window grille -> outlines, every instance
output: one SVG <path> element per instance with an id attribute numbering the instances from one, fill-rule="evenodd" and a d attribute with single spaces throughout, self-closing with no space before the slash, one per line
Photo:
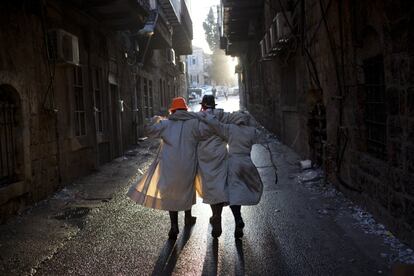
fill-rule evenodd
<path id="1" fill-rule="evenodd" d="M 84 92 L 82 71 L 82 67 L 73 67 L 73 83 L 74 93 L 75 105 L 74 109 L 75 121 L 75 136 L 86 136 L 86 116 L 84 98 Z"/>
<path id="2" fill-rule="evenodd" d="M 164 107 L 165 105 L 165 101 L 163 92 L 162 87 L 162 79 L 159 79 L 159 89 L 160 101 L 161 107 Z"/>
<path id="3" fill-rule="evenodd" d="M 98 68 L 97 67 L 94 71 L 93 83 L 95 107 L 95 111 L 96 129 L 97 133 L 103 133 L 104 126 L 103 119 L 102 104 L 103 106 L 102 99 L 103 99 L 102 94 L 102 77 L 101 79 L 102 74 L 102 70 Z"/>
<path id="4" fill-rule="evenodd" d="M 153 108 L 153 84 L 152 80 L 149 80 L 148 84 L 149 88 L 148 91 L 148 95 L 147 100 L 148 98 L 148 103 L 149 113 L 151 117 L 154 115 Z"/>
<path id="5" fill-rule="evenodd" d="M 386 136 L 387 130 L 386 124 L 387 118 L 385 99 L 385 92 L 384 69 L 383 58 L 381 55 L 372 58 L 366 59 L 363 64 L 365 80 L 365 90 L 366 94 L 365 103 L 365 120 L 367 131 L 367 152 L 373 156 L 380 159 L 385 160 L 387 155 L 386 146 L 387 140 Z"/>
<path id="6" fill-rule="evenodd" d="M 144 106 L 145 112 L 146 119 L 147 118 L 149 118 L 153 116 L 153 88 L 152 81 L 144 78 L 144 90 L 143 97 L 144 95 L 144 100 L 145 108 Z"/>
<path id="7" fill-rule="evenodd" d="M 0 187 L 11 183 L 16 180 L 16 139 L 15 132 L 16 124 L 15 115 L 16 109 L 13 103 L 4 100 L 0 100 L 0 152 L 1 156 L 0 161 Z"/>

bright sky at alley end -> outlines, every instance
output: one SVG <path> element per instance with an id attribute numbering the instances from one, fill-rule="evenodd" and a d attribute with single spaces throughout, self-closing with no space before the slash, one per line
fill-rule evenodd
<path id="1" fill-rule="evenodd" d="M 220 4 L 220 0 L 191 0 L 191 18 L 193 22 L 193 26 L 194 38 L 192 42 L 193 45 L 203 48 L 205 52 L 209 53 L 211 52 L 205 39 L 205 35 L 203 27 L 203 22 L 206 18 L 208 13 L 211 6 L 216 6 Z"/>

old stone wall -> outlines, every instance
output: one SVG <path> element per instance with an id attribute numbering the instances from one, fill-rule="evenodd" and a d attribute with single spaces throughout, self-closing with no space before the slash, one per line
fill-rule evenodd
<path id="1" fill-rule="evenodd" d="M 276 56 L 264 60 L 260 58 L 260 49 L 257 41 L 261 39 L 261 31 L 256 41 L 252 42 L 246 57 L 242 58 L 247 98 L 247 108 L 268 128 L 276 132 L 282 141 L 296 149 L 305 158 L 311 158 L 325 169 L 328 179 L 349 196 L 363 204 L 402 238 L 414 244 L 413 162 L 413 98 L 413 32 L 411 27 L 413 15 L 413 5 L 405 1 L 374 1 L 366 2 L 347 0 L 318 1 L 303 1 L 305 13 L 302 32 L 301 22 L 295 30 L 298 44 L 286 46 L 290 49 L 288 56 L 283 50 Z M 267 30 L 275 13 L 281 11 L 279 1 L 269 1 L 273 6 L 265 6 L 263 33 Z M 300 4 L 292 8 L 290 1 L 282 1 L 285 8 L 300 9 Z M 297 12 L 298 19 L 302 12 Z"/>
<path id="2" fill-rule="evenodd" d="M 146 61 L 143 66 L 129 64 L 125 56 L 123 42 L 119 32 L 106 28 L 98 19 L 86 14 L 67 4 L 52 0 L 47 2 L 36 1 L 29 5 L 24 1 L 18 1 L 14 4 L 5 4 L 0 9 L 0 101 L 16 98 L 15 154 L 16 164 L 12 178 L 6 184 L 0 183 L 0 222 L 30 204 L 51 195 L 57 189 L 97 169 L 102 164 L 120 156 L 143 135 L 144 118 L 157 114 L 165 114 L 172 98 L 181 95 L 186 95 L 186 78 L 175 65 L 167 62 L 165 51 L 149 49 Z M 78 40 L 80 61 L 78 66 L 62 62 L 52 62 L 47 56 L 47 31 L 62 30 L 75 36 Z"/>

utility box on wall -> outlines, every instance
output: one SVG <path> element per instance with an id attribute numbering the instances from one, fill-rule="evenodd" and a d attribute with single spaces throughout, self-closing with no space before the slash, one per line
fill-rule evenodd
<path id="1" fill-rule="evenodd" d="M 61 29 L 52 29 L 47 32 L 48 54 L 49 60 L 58 64 L 64 64 L 79 65 L 79 47 L 78 38 L 72 34 L 69 33 Z"/>

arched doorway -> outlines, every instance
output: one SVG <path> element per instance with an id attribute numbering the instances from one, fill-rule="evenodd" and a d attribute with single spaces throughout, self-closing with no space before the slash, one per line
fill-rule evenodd
<path id="1" fill-rule="evenodd" d="M 2 84 L 4 85 L 0 85 L 0 187 L 6 186 L 12 183 L 19 181 L 22 175 L 22 160 L 23 154 L 22 150 L 23 146 L 22 139 L 22 132 L 21 103 L 19 95 L 15 89 L 11 86 Z"/>

